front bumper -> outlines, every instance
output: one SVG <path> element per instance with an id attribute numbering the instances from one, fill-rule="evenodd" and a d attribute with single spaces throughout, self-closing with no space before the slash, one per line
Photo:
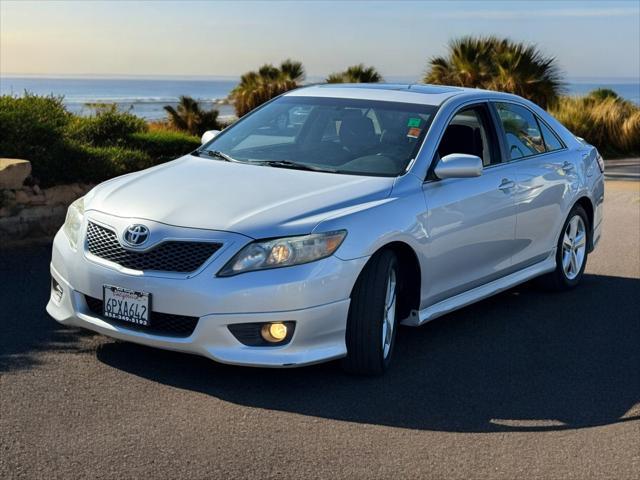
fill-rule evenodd
<path id="1" fill-rule="evenodd" d="M 317 262 L 292 267 L 247 273 L 220 279 L 214 275 L 239 248 L 222 248 L 194 275 L 181 277 L 128 271 L 95 259 L 83 251 L 81 240 L 78 251 L 71 248 L 64 234 L 59 231 L 54 240 L 50 275 L 62 286 L 64 294 L 59 300 L 52 294 L 47 307 L 48 314 L 64 325 L 86 328 L 111 337 L 160 348 L 197 354 L 220 362 L 241 365 L 272 367 L 300 366 L 338 358 L 346 355 L 345 334 L 350 292 L 367 258 L 345 261 L 333 256 Z M 152 312 L 198 317 L 197 327 L 187 338 L 151 334 L 113 324 L 92 312 L 85 301 L 85 295 L 102 299 L 102 285 L 114 285 L 128 289 L 150 293 L 152 297 Z M 282 346 L 246 346 L 227 329 L 230 324 L 293 320 L 297 324 L 290 342 Z M 249 239 L 233 238 L 244 244 Z"/>

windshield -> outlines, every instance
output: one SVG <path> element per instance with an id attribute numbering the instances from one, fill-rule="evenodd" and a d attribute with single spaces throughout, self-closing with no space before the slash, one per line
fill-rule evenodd
<path id="1" fill-rule="evenodd" d="M 345 99 L 337 98 L 284 96 L 251 113 L 220 134 L 199 151 L 208 153 L 213 157 L 236 161 L 253 162 L 283 168 L 301 168 L 339 173 L 382 176 L 396 176 L 404 173 L 408 164 L 415 156 L 436 110 L 433 106 L 381 101 Z"/>

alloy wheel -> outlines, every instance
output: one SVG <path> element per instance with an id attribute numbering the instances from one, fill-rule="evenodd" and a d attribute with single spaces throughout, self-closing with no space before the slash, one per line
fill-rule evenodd
<path id="1" fill-rule="evenodd" d="M 396 273 L 395 269 L 391 268 L 388 275 L 384 309 L 384 315 L 382 325 L 382 340 L 383 356 L 385 359 L 388 357 L 391 347 L 395 325 L 396 301 L 396 294 L 397 286 Z"/>
<path id="2" fill-rule="evenodd" d="M 585 223 L 580 215 L 575 215 L 570 220 L 565 230 L 562 245 L 562 263 L 564 274 L 568 280 L 574 280 L 580 273 L 585 259 L 587 238 Z"/>

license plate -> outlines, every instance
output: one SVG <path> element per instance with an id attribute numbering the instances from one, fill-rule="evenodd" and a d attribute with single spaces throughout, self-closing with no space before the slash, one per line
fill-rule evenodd
<path id="1" fill-rule="evenodd" d="M 142 292 L 138 292 L 104 284 L 103 289 L 103 314 L 105 317 L 119 320 L 143 326 L 150 326 L 149 313 L 150 294 Z"/>

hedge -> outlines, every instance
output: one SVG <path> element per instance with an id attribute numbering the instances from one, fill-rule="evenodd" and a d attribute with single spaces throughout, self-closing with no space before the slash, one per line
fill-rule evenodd
<path id="1" fill-rule="evenodd" d="M 143 119 L 129 113 L 123 112 L 118 112 L 113 104 L 112 108 L 99 110 L 95 115 L 88 117 L 81 117 L 75 116 L 67 127 L 67 135 L 72 140 L 94 146 L 122 146 L 126 145 L 128 136 L 135 133 L 144 132 L 147 130 L 147 124 Z"/>
<path id="2" fill-rule="evenodd" d="M 164 131 L 148 132 L 146 121 L 131 114 L 119 112 L 113 108 L 102 109 L 91 117 L 79 117 L 68 112 L 62 102 L 62 98 L 50 96 L 44 97 L 25 93 L 23 97 L 0 96 L 0 156 L 29 159 L 32 163 L 32 176 L 34 181 L 44 187 L 53 185 L 80 181 L 87 182 L 99 182 L 115 176 L 146 168 L 184 155 L 198 147 L 200 143 L 198 138 L 180 132 Z"/>
<path id="3" fill-rule="evenodd" d="M 44 97 L 28 94 L 20 98 L 6 95 L 0 97 L 0 157 L 6 157 L 23 158 L 32 161 L 33 176 L 43 179 L 50 179 L 45 184 L 52 184 L 73 176 L 73 172 L 66 171 L 67 144 L 65 140 L 65 131 L 73 116 L 63 106 L 61 98 L 52 96 Z"/>
<path id="4" fill-rule="evenodd" d="M 200 146 L 200 138 L 179 132 L 171 131 L 152 131 L 154 132 L 134 133 L 129 135 L 127 144 L 129 148 L 143 151 L 151 157 L 156 163 L 160 163 L 177 158 L 194 150 Z"/>
<path id="5" fill-rule="evenodd" d="M 73 175 L 57 178 L 65 182 L 76 182 L 97 183 L 124 174 L 153 166 L 155 162 L 144 152 L 117 146 L 99 147 L 78 143 L 73 143 L 68 145 L 65 171 Z"/>

